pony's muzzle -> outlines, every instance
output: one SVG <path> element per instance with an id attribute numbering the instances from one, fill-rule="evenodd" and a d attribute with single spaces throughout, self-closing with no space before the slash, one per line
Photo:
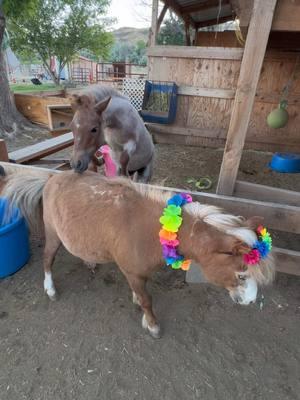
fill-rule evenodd
<path id="1" fill-rule="evenodd" d="M 71 166 L 74 171 L 78 173 L 83 173 L 86 169 L 87 171 L 88 165 L 88 159 L 84 158 L 76 160 L 71 159 Z"/>
<path id="2" fill-rule="evenodd" d="M 234 302 L 243 305 L 248 305 L 255 302 L 256 301 L 257 293 L 257 284 L 255 280 L 253 278 L 249 277 L 250 278 L 247 278 L 243 285 L 240 286 L 235 289 L 230 291 L 230 296 Z"/>

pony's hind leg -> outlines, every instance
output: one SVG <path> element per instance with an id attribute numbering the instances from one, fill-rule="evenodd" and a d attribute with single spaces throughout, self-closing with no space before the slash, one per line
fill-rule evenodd
<path id="1" fill-rule="evenodd" d="M 52 230 L 46 228 L 45 229 L 46 244 L 45 242 L 43 263 L 45 276 L 44 279 L 44 289 L 50 300 L 56 300 L 56 290 L 53 282 L 51 269 L 56 254 L 60 246 L 61 242 L 56 233 Z"/>
<path id="2" fill-rule="evenodd" d="M 130 275 L 126 275 L 129 284 L 132 290 L 133 294 L 133 302 L 141 307 L 144 313 L 142 320 L 142 325 L 144 329 L 148 330 L 151 335 L 155 338 L 160 338 L 160 328 L 158 324 L 155 316 L 152 309 L 152 300 L 150 294 L 146 290 L 146 279 L 144 278 Z"/>

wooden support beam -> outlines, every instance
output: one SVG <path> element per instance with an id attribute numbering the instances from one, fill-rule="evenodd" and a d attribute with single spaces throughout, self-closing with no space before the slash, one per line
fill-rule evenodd
<path id="1" fill-rule="evenodd" d="M 242 61 L 232 113 L 223 158 L 217 189 L 218 194 L 232 195 L 239 167 L 240 161 L 252 110 L 261 69 L 264 58 L 274 12 L 277 0 L 255 0 L 252 17 L 250 23 Z"/>
<path id="2" fill-rule="evenodd" d="M 232 60 L 241 60 L 243 56 L 244 49 L 240 48 L 230 48 L 210 47 L 194 46 L 196 47 L 180 46 L 155 46 L 148 49 L 147 55 L 150 57 L 159 57 L 182 58 L 209 59 Z"/>
<path id="3" fill-rule="evenodd" d="M 296 192 L 294 191 L 257 184 L 241 181 L 236 181 L 234 192 L 235 197 L 239 197 L 251 199 L 255 199 L 261 201 L 266 201 L 290 205 L 300 207 L 300 192 Z"/>
<path id="4" fill-rule="evenodd" d="M 230 99 L 234 99 L 235 94 L 235 90 L 229 89 L 204 88 L 195 86 L 189 86 L 181 85 L 178 89 L 178 95 L 192 96 L 205 97 L 213 98 Z"/>
<path id="5" fill-rule="evenodd" d="M 179 5 L 176 0 L 164 0 L 168 5 L 171 10 L 172 10 L 180 17 L 185 21 L 186 17 L 187 16 L 183 14 L 183 8 L 180 6 Z M 196 24 L 194 20 L 190 17 L 190 23 L 195 29 L 196 25 Z"/>
<path id="6" fill-rule="evenodd" d="M 70 132 L 63 135 L 50 139 L 44 141 L 15 151 L 10 153 L 9 154 L 9 160 L 15 163 L 22 163 L 27 162 L 32 160 L 36 160 L 57 152 L 73 145 L 74 141 L 73 133 Z"/>
<path id="7" fill-rule="evenodd" d="M 164 19 L 166 13 L 169 7 L 167 3 L 165 3 L 163 7 L 163 9 L 162 9 L 157 21 L 157 35 L 160 29 L 160 27 Z"/>
<path id="8" fill-rule="evenodd" d="M 198 29 L 202 27 L 204 27 L 216 25 L 224 23 L 229 21 L 233 21 L 234 19 L 235 18 L 231 15 L 227 15 L 229 16 L 218 17 L 220 18 L 215 18 L 210 20 L 197 22 L 196 24 L 196 28 Z"/>
<path id="9" fill-rule="evenodd" d="M 193 4 L 186 6 L 181 6 L 181 14 L 184 15 L 197 12 L 206 11 L 207 11 L 214 8 L 218 8 L 220 3 L 220 0 L 208 0 L 204 2 L 198 2 L 197 4 Z M 226 5 L 230 4 L 230 0 L 222 0 L 221 6 L 223 7 Z"/>
<path id="10" fill-rule="evenodd" d="M 191 46 L 190 28 L 190 18 L 187 18 L 185 21 L 185 41 L 186 46 Z"/>
<path id="11" fill-rule="evenodd" d="M 157 33 L 158 29 L 157 30 L 158 22 L 158 12 L 159 0 L 152 0 L 152 17 L 150 33 L 150 46 L 155 46 L 156 44 Z"/>
<path id="12" fill-rule="evenodd" d="M 263 202 L 255 200 L 238 198 L 231 196 L 224 196 L 210 193 L 196 192 L 189 192 L 195 200 L 205 204 L 215 205 L 215 206 L 220 207 L 235 215 L 241 215 L 245 217 L 258 216 L 264 217 L 264 222 L 266 226 L 271 229 L 299 234 L 300 234 L 300 207 L 291 206 L 269 202 Z M 166 191 L 180 192 L 181 190 L 167 187 L 153 186 L 155 188 Z"/>
<path id="13" fill-rule="evenodd" d="M 273 250 L 274 254 L 276 258 L 276 271 L 294 275 L 300 275 L 300 252 L 296 251 L 279 248 L 274 247 Z"/>
<path id="14" fill-rule="evenodd" d="M 0 139 L 0 161 L 7 161 L 9 160 L 8 153 L 5 141 L 2 139 Z"/>

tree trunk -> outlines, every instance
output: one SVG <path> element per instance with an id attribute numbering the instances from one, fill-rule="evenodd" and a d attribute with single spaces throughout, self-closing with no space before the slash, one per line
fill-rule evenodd
<path id="1" fill-rule="evenodd" d="M 0 137 L 5 138 L 12 137 L 20 131 L 26 126 L 32 125 L 17 111 L 14 101 L 13 96 L 10 90 L 8 80 L 5 60 L 4 56 L 4 52 L 2 50 L 2 43 L 5 27 L 5 18 L 0 7 Z"/>

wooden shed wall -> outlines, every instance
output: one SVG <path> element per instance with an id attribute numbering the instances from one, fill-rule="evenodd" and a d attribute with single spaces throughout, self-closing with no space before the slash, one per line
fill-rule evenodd
<path id="1" fill-rule="evenodd" d="M 149 79 L 164 81 L 174 81 L 180 86 L 177 115 L 175 123 L 169 126 L 156 125 L 152 124 L 150 127 L 156 139 L 161 142 L 176 142 L 184 144 L 220 146 L 224 145 L 230 118 L 234 95 L 239 74 L 242 49 L 232 49 L 193 47 L 189 49 L 185 47 L 168 49 L 157 46 L 149 51 Z M 260 78 L 254 107 L 247 135 L 246 147 L 255 149 L 270 150 L 300 151 L 300 114 L 299 110 L 300 96 L 300 75 L 291 85 L 288 110 L 290 117 L 288 124 L 285 128 L 277 130 L 269 128 L 266 123 L 266 116 L 278 105 L 281 91 L 287 83 L 294 69 L 297 57 L 294 53 L 272 52 L 267 53 Z"/>

